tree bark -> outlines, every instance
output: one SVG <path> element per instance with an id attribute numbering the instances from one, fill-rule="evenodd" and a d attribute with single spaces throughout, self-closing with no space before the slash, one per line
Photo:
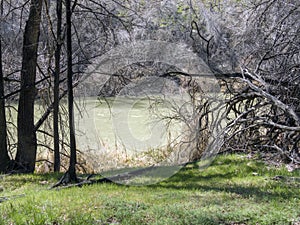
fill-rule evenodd
<path id="1" fill-rule="evenodd" d="M 60 99 L 59 92 L 59 86 L 60 80 L 59 82 L 60 68 L 61 51 L 62 41 L 61 37 L 62 31 L 61 32 L 62 27 L 62 0 L 57 0 L 57 4 L 56 8 L 57 14 L 57 39 L 55 55 L 55 64 L 54 85 L 54 107 L 53 114 L 54 144 L 54 172 L 59 172 L 60 170 L 60 158 L 59 139 L 59 97 Z"/>
<path id="2" fill-rule="evenodd" d="M 72 59 L 72 27 L 71 18 L 72 14 L 71 7 L 71 2 L 70 0 L 66 0 L 66 15 L 67 37 L 67 64 L 68 70 L 67 68 L 68 88 L 68 112 L 69 116 L 70 148 L 70 161 L 68 173 L 69 175 L 69 179 L 72 181 L 77 181 L 76 170 L 76 143 L 75 134 L 74 113 L 74 109 L 73 104 L 74 100 L 73 93 L 73 80 Z"/>
<path id="3" fill-rule="evenodd" d="M 21 172 L 26 172 L 30 173 L 34 172 L 35 166 L 37 146 L 36 133 L 34 127 L 34 105 L 36 93 L 36 89 L 35 85 L 36 75 L 37 57 L 40 28 L 42 5 L 43 0 L 32 0 L 30 7 L 29 17 L 26 23 L 23 41 L 22 69 L 21 74 L 21 88 L 18 107 L 18 116 L 17 120 L 18 130 L 18 141 L 16 159 L 16 163 L 17 169 Z"/>
<path id="4" fill-rule="evenodd" d="M 7 131 L 5 109 L 4 87 L 3 73 L 2 58 L 2 41 L 0 38 L 0 173 L 5 172 L 6 172 L 7 168 L 9 164 L 10 160 L 7 149 Z M 3 6 L 3 1 L 1 1 L 1 14 L 2 16 Z"/>

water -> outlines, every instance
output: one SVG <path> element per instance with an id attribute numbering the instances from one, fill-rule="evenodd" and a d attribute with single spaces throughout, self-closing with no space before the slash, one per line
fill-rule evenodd
<path id="1" fill-rule="evenodd" d="M 197 124 L 195 124 L 197 117 L 190 99 L 188 97 L 180 95 L 155 96 L 125 97 L 119 96 L 115 98 L 105 98 L 94 97 L 76 98 L 74 111 L 75 121 L 77 150 L 79 150 L 79 162 L 85 162 L 85 165 L 95 172 L 98 172 L 127 167 L 140 167 L 154 165 L 172 165 L 189 161 L 190 154 L 196 147 L 195 145 Z M 53 147 L 53 138 L 38 132 L 38 144 L 44 144 L 38 146 L 39 153 L 38 158 L 53 161 L 53 152 L 46 146 Z M 60 104 L 64 122 L 67 125 L 61 125 L 61 135 L 64 128 L 64 135 L 60 136 L 68 144 L 67 113 L 67 102 L 63 100 Z M 52 114 L 41 128 L 52 135 Z M 36 122 L 42 114 L 44 110 L 40 102 L 36 102 Z M 14 120 L 12 124 L 16 123 L 16 113 L 14 112 L 12 116 Z M 65 144 L 65 149 L 64 154 L 68 154 L 69 149 Z M 69 162 L 65 158 L 65 163 Z"/>
<path id="2" fill-rule="evenodd" d="M 178 160 L 178 155 L 175 150 L 177 145 L 182 142 L 183 135 L 188 133 L 183 131 L 187 126 L 179 119 L 178 115 L 187 117 L 191 109 L 187 103 L 187 99 L 181 98 L 175 96 L 119 97 L 102 99 L 89 97 L 83 100 L 84 104 L 84 111 L 75 113 L 76 121 L 78 149 L 85 153 L 86 158 L 95 172 L 99 172 L 106 177 L 110 177 L 116 174 L 120 174 L 134 172 L 138 174 L 128 179 L 116 181 L 116 182 L 129 185 L 141 185 L 155 183 L 174 175 L 181 167 Z M 141 168 L 150 167 L 142 172 Z M 185 158 L 183 162 L 188 161 Z"/>
<path id="3" fill-rule="evenodd" d="M 152 151 L 165 151 L 176 138 L 180 135 L 182 124 L 174 119 L 176 115 L 175 107 L 175 102 L 165 101 L 158 98 L 154 99 L 144 98 L 127 98 L 123 97 L 102 99 L 90 97 L 84 100 L 84 111 L 75 113 L 76 121 L 78 149 L 100 155 L 116 155 L 139 160 L 146 154 Z"/>

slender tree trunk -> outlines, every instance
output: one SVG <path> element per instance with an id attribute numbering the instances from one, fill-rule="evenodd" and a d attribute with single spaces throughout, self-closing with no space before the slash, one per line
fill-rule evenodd
<path id="1" fill-rule="evenodd" d="M 59 139 L 59 85 L 60 65 L 61 53 L 62 39 L 61 34 L 62 36 L 62 30 L 61 32 L 62 24 L 62 0 L 57 0 L 56 10 L 57 12 L 57 39 L 55 55 L 55 65 L 54 86 L 54 109 L 53 113 L 54 141 L 54 171 L 59 173 L 60 169 L 60 160 Z"/>
<path id="2" fill-rule="evenodd" d="M 74 100 L 73 93 L 73 81 L 72 60 L 72 29 L 71 18 L 72 14 L 71 9 L 71 0 L 66 0 L 66 15 L 67 37 L 67 64 L 68 70 L 67 68 L 68 88 L 68 106 L 69 120 L 70 142 L 70 161 L 69 168 L 68 172 L 70 177 L 69 177 L 71 181 L 77 181 L 76 170 L 76 143 L 75 134 L 74 113 L 74 109 L 73 104 Z"/>
<path id="3" fill-rule="evenodd" d="M 34 104 L 36 93 L 35 81 L 36 77 L 37 57 L 40 28 L 42 5 L 43 0 L 32 0 L 30 7 L 29 17 L 26 23 L 23 41 L 22 69 L 21 74 L 21 90 L 19 99 L 17 124 L 18 126 L 18 141 L 16 158 L 17 168 L 23 172 L 27 172 L 31 173 L 34 172 L 35 166 L 37 146 L 36 133 L 34 127 Z"/>
<path id="4" fill-rule="evenodd" d="M 10 160 L 7 149 L 7 135 L 6 128 L 7 130 L 6 121 L 5 108 L 4 89 L 3 73 L 2 60 L 2 41 L 0 36 L 0 173 L 2 172 L 6 172 L 7 168 L 9 164 Z M 1 16 L 3 13 L 3 1 L 1 1 Z"/>

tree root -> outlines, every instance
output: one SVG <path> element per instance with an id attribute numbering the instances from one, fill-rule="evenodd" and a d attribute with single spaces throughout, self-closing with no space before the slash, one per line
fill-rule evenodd
<path id="1" fill-rule="evenodd" d="M 55 188 L 61 186 L 67 186 L 80 183 L 80 180 L 76 177 L 77 178 L 72 178 L 69 171 L 67 171 L 58 182 L 51 187 L 51 188 Z"/>
<path id="2" fill-rule="evenodd" d="M 132 177 L 140 175 L 147 171 L 150 171 L 158 167 L 151 166 L 151 167 L 144 168 L 137 170 L 120 174 L 114 175 L 115 176 L 106 177 L 94 180 L 90 178 L 96 175 L 94 174 L 89 175 L 86 179 L 78 179 L 77 182 L 72 182 L 68 173 L 67 171 L 60 180 L 49 189 L 53 189 L 56 188 L 63 189 L 73 187 L 80 187 L 84 185 L 88 185 L 104 183 L 115 183 L 132 178 Z"/>
<path id="3" fill-rule="evenodd" d="M 98 179 L 90 179 L 96 175 L 97 174 L 92 174 L 87 177 L 88 178 L 82 179 L 78 178 L 77 181 L 71 181 L 68 172 L 66 172 L 62 178 L 54 185 L 49 189 L 59 188 L 57 189 L 63 189 L 73 187 L 81 187 L 84 185 L 88 185 L 106 183 L 115 183 L 120 184 L 121 181 L 124 181 L 129 180 L 134 177 L 143 175 L 145 172 L 149 172 L 153 170 L 161 168 L 161 166 L 156 166 L 152 165 L 152 166 L 131 171 L 118 174 L 111 176 Z M 184 167 L 190 164 L 194 164 L 196 161 L 192 162 L 183 163 L 176 166 L 179 166 Z"/>

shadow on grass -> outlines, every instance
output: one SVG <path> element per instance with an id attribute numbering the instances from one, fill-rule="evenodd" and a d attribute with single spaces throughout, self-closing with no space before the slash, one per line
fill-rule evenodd
<path id="1" fill-rule="evenodd" d="M 2 175 L 2 177 L 0 177 L 1 181 L 1 185 L 5 187 L 4 188 L 7 186 L 12 186 L 16 188 L 21 186 L 27 183 L 38 184 L 41 182 L 46 184 L 49 182 L 54 182 L 60 178 L 63 174 L 61 173 L 48 173 L 46 174 L 18 174 L 6 175 Z"/>
<path id="2" fill-rule="evenodd" d="M 288 184 L 278 182 L 271 180 L 272 172 L 268 172 L 265 168 L 265 166 L 262 162 L 251 161 L 239 158 L 227 158 L 225 157 L 214 161 L 211 166 L 204 170 L 199 170 L 198 163 L 193 163 L 189 164 L 171 177 L 165 181 L 147 186 L 150 190 L 153 189 L 161 188 L 177 190 L 183 189 L 192 191 L 195 190 L 210 191 L 236 194 L 244 198 L 253 198 L 258 201 L 290 199 L 299 198 L 300 192 L 296 187 L 289 186 Z M 10 183 L 21 185 L 25 183 L 39 183 L 43 181 L 47 181 L 46 185 L 50 185 L 60 179 L 63 174 L 61 173 L 51 173 L 49 174 L 44 174 L 24 175 L 20 176 L 16 175 L 12 176 L 8 176 L 5 180 Z M 253 172 L 266 173 L 263 178 L 262 176 L 253 177 Z M 82 178 L 89 176 L 87 175 L 81 175 Z M 99 173 L 96 177 L 102 177 Z M 123 186 L 118 184 L 112 184 L 114 185 Z"/>
<path id="3" fill-rule="evenodd" d="M 211 172 L 207 174 L 198 170 L 197 172 L 195 168 L 184 168 L 184 169 L 172 177 L 168 180 L 151 186 L 151 187 L 156 188 L 164 188 L 177 190 L 181 189 L 188 190 L 199 190 L 206 191 L 223 192 L 236 194 L 244 198 L 253 198 L 258 201 L 290 199 L 294 199 L 299 197 L 300 193 L 299 188 L 290 186 L 287 184 L 282 183 L 271 180 L 271 177 L 257 177 L 253 184 L 253 175 L 247 174 L 243 177 L 235 172 L 219 172 L 215 173 Z M 231 178 L 238 177 L 239 181 L 232 182 Z"/>

